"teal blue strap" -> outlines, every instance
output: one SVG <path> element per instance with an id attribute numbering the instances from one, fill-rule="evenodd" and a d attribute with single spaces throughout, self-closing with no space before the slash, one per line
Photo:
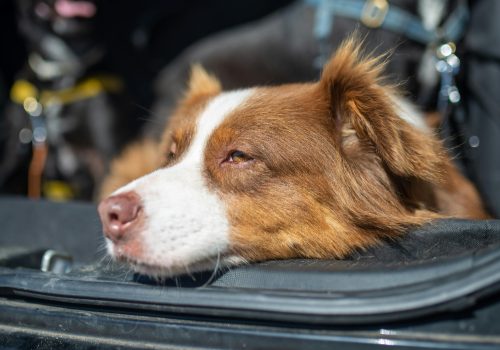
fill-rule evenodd
<path id="1" fill-rule="evenodd" d="M 424 28 L 419 18 L 393 5 L 389 5 L 388 10 L 380 24 L 380 27 L 403 35 L 413 40 L 425 45 L 433 42 L 444 41 L 458 41 L 462 36 L 465 30 L 469 16 L 469 12 L 465 1 L 460 1 L 455 9 L 442 27 L 435 31 Z M 315 37 L 320 40 L 327 38 L 332 30 L 333 24 L 333 16 L 339 16 L 349 18 L 356 20 L 361 20 L 367 4 L 370 0 L 365 1 L 361 0 L 304 0 L 306 4 L 316 7 L 316 17 L 314 31 Z"/>

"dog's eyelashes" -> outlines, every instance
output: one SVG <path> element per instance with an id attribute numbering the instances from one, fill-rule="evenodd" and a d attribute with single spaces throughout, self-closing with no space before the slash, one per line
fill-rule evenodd
<path id="1" fill-rule="evenodd" d="M 253 160 L 253 158 L 247 154 L 243 152 L 238 150 L 233 150 L 235 151 L 230 152 L 227 158 L 227 162 L 233 164 L 239 164 Z"/>
<path id="2" fill-rule="evenodd" d="M 167 155 L 167 161 L 171 161 L 175 159 L 176 154 L 172 152 L 169 152 Z"/>
<path id="3" fill-rule="evenodd" d="M 166 158 L 167 158 L 167 162 L 169 162 L 175 159 L 177 155 L 177 144 L 176 142 L 172 142 L 168 151 Z"/>

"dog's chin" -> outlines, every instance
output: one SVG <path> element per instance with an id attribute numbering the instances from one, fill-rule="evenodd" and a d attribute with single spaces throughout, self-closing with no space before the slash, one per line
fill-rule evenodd
<path id="1" fill-rule="evenodd" d="M 177 276 L 205 271 L 212 271 L 218 268 L 219 263 L 217 261 L 217 257 L 208 259 L 194 263 L 180 266 L 181 265 L 163 265 L 154 263 L 133 261 L 134 260 L 125 259 L 126 263 L 131 266 L 136 273 L 156 279 L 164 279 Z"/>
<path id="2" fill-rule="evenodd" d="M 178 265 L 164 265 L 158 262 L 141 261 L 125 256 L 118 256 L 114 254 L 111 254 L 114 260 L 125 264 L 131 267 L 138 274 L 147 276 L 154 279 L 160 280 L 183 275 L 190 275 L 194 273 L 202 272 L 206 271 L 215 272 L 220 269 L 243 264 L 247 262 L 244 259 L 237 256 L 231 255 L 224 256 L 220 255 L 207 258 L 195 262 Z"/>

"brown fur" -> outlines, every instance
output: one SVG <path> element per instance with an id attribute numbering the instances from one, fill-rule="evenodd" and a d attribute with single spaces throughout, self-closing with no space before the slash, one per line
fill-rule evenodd
<path id="1" fill-rule="evenodd" d="M 251 98 L 238 108 L 215 130 L 206 148 L 204 164 L 207 183 L 226 203 L 230 225 L 231 252 L 251 261 L 279 258 L 309 257 L 316 258 L 344 257 L 353 250 L 375 244 L 384 238 L 397 238 L 410 227 L 421 225 L 435 218 L 451 216 L 474 218 L 487 218 L 476 189 L 455 169 L 437 137 L 428 132 L 418 130 L 398 117 L 392 97 L 397 94 L 394 88 L 384 84 L 381 73 L 384 65 L 380 58 L 363 57 L 357 38 L 349 38 L 325 67 L 319 82 L 257 88 Z M 173 165 L 187 148 L 195 131 L 195 118 L 208 100 L 220 92 L 220 86 L 213 77 L 195 67 L 187 93 L 165 131 L 160 152 L 168 165 Z M 251 156 L 249 161 L 234 164 L 227 161 L 228 154 L 236 150 L 242 151 Z M 115 174 L 126 169 L 114 166 Z"/>

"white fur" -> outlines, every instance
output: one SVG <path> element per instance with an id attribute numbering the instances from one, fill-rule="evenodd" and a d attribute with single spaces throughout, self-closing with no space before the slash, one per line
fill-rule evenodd
<path id="1" fill-rule="evenodd" d="M 203 157 L 205 146 L 210 136 L 213 132 L 225 119 L 230 112 L 240 105 L 253 93 L 253 89 L 246 89 L 244 90 L 239 90 L 223 93 L 210 102 L 206 108 L 202 113 L 198 121 L 196 135 L 188 152 L 183 159 L 183 163 L 201 163 Z"/>
<path id="2" fill-rule="evenodd" d="M 394 96 L 390 95 L 396 107 L 399 117 L 418 129 L 422 131 L 428 131 L 428 126 L 425 124 L 424 117 L 421 111 L 419 111 L 417 107 L 408 100 L 404 98 Z"/>
<path id="3" fill-rule="evenodd" d="M 241 105 L 253 92 L 249 89 L 224 93 L 214 98 L 207 106 L 198 119 L 196 133 L 191 145 L 179 163 L 171 167 L 158 170 L 135 181 L 118 190 L 114 194 L 135 191 L 142 199 L 146 227 L 139 237 L 144 253 L 142 259 L 133 262 L 140 272 L 159 275 L 171 275 L 189 271 L 212 267 L 229 246 L 229 225 L 224 205 L 217 195 L 210 192 L 206 185 L 203 175 L 203 157 L 207 142 L 214 131 L 234 109 Z M 232 263 L 235 257 L 223 257 L 222 264 L 226 260 Z M 109 251 L 113 255 L 113 248 Z"/>

